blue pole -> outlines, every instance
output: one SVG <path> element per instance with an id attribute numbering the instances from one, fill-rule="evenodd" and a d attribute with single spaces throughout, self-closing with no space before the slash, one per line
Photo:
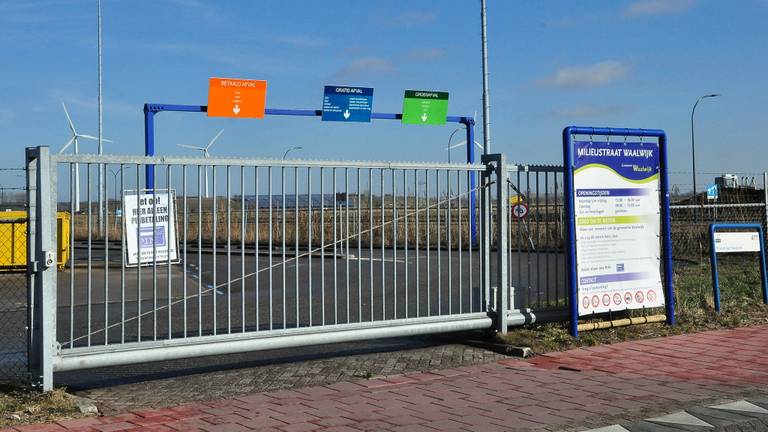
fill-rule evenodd
<path id="1" fill-rule="evenodd" d="M 716 251 L 715 244 L 715 231 L 719 224 L 711 224 L 709 232 L 710 240 L 710 258 L 712 279 L 714 306 L 716 312 L 720 312 L 720 296 L 719 277 Z"/>
<path id="2" fill-rule="evenodd" d="M 474 173 L 470 171 L 469 175 L 470 183 L 470 216 L 471 247 L 477 245 L 477 224 L 476 215 L 477 211 L 476 206 L 476 177 Z M 462 118 L 462 123 L 466 124 L 466 132 L 467 164 L 474 164 L 475 160 L 474 129 L 475 124 L 474 119 L 468 118 Z"/>
<path id="3" fill-rule="evenodd" d="M 573 199 L 573 166 L 571 149 L 572 145 L 571 139 L 573 133 L 571 127 L 566 127 L 563 132 L 564 187 L 564 195 L 567 212 L 567 218 L 565 226 L 566 230 L 566 246 L 567 252 L 566 256 L 567 270 L 566 274 L 569 297 L 570 315 L 570 332 L 573 337 L 578 337 L 578 308 L 577 285 L 576 256 L 575 227 L 575 213 Z"/>
<path id="4" fill-rule="evenodd" d="M 766 259 L 764 237 L 762 226 L 758 224 L 758 228 L 760 235 L 760 241 L 761 255 L 760 259 L 761 269 L 761 276 L 763 292 L 763 300 L 764 304 L 768 304 L 768 272 L 766 268 Z"/>
<path id="5" fill-rule="evenodd" d="M 665 301 L 667 325 L 675 325 L 675 302 L 673 282 L 673 269 L 672 252 L 671 229 L 670 200 L 668 172 L 667 141 L 666 133 L 662 132 L 657 135 L 659 140 L 660 162 L 660 174 L 662 203 L 661 207 L 662 219 L 662 243 L 664 254 L 665 294 Z"/>
<path id="6" fill-rule="evenodd" d="M 146 103 L 143 110 L 144 112 L 145 138 L 145 156 L 154 156 L 155 152 L 154 139 L 154 116 L 156 112 L 149 107 Z M 145 187 L 150 190 L 154 189 L 154 165 L 147 165 L 145 168 Z M 140 194 L 140 191 L 136 192 Z"/>

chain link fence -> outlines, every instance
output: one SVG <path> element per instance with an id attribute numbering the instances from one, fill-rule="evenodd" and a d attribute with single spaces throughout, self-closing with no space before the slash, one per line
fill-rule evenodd
<path id="1" fill-rule="evenodd" d="M 21 384 L 26 381 L 27 373 L 27 295 L 26 262 L 27 221 L 25 217 L 19 217 L 14 213 L 0 214 L 0 383 L 11 384 Z"/>
<path id="2" fill-rule="evenodd" d="M 697 192 L 694 196 L 690 185 L 683 184 L 676 194 L 673 185 L 673 205 L 671 206 L 673 255 L 676 260 L 702 263 L 709 260 L 709 226 L 713 223 L 761 223 L 765 229 L 767 217 L 766 182 L 766 173 L 740 173 L 734 174 L 701 173 L 697 175 Z M 690 178 L 690 172 L 675 172 L 683 178 Z"/>
<path id="3" fill-rule="evenodd" d="M 766 221 L 766 207 L 764 203 L 754 203 L 750 204 L 728 204 L 699 206 L 689 205 L 677 205 L 671 207 L 673 256 L 677 260 L 689 261 L 698 263 L 708 261 L 710 245 L 709 234 L 709 226 L 713 223 L 761 223 L 765 229 Z"/>

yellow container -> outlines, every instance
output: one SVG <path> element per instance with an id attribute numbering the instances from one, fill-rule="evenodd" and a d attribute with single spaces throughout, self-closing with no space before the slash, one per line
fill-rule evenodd
<path id="1" fill-rule="evenodd" d="M 0 212 L 0 272 L 24 272 L 27 268 L 27 213 L 23 211 L 11 211 L 9 212 Z M 70 212 L 57 212 L 57 266 L 61 269 L 69 261 L 70 235 Z"/>

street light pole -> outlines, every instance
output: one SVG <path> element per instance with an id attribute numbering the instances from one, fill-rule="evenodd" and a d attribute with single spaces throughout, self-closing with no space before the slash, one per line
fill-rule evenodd
<path id="1" fill-rule="evenodd" d="M 103 112 L 102 107 L 103 103 L 102 90 L 102 30 L 101 7 L 101 0 L 97 0 L 97 47 L 98 81 L 98 154 L 103 155 Z M 106 166 L 99 163 L 98 184 L 99 225 L 100 233 L 103 237 L 105 228 L 104 223 L 105 216 L 104 203 L 104 198 L 107 194 L 106 190 L 102 190 L 104 182 L 105 172 Z"/>
<path id="2" fill-rule="evenodd" d="M 447 147 L 448 157 L 448 162 L 450 165 L 451 161 L 451 141 L 453 137 L 458 131 L 463 130 L 460 128 L 456 128 L 450 135 L 448 141 Z"/>
<path id="3" fill-rule="evenodd" d="M 295 146 L 286 150 L 283 155 L 282 160 L 285 160 L 289 152 L 293 150 L 300 150 L 304 148 L 301 146 Z"/>
<path id="4" fill-rule="evenodd" d="M 708 98 L 712 98 L 720 96 L 719 94 L 707 94 L 709 95 L 704 95 L 698 98 L 694 105 L 692 109 L 691 116 L 691 137 L 692 159 L 692 179 L 693 191 L 692 195 L 693 199 L 692 201 L 694 205 L 697 203 L 696 172 L 695 144 L 695 138 L 694 117 L 697 105 L 704 99 Z"/>

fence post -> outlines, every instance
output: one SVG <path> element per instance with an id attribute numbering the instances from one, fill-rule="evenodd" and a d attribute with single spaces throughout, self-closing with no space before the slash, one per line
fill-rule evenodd
<path id="1" fill-rule="evenodd" d="M 56 178 L 54 169 L 51 165 L 49 147 L 34 147 L 26 149 L 27 185 L 27 272 L 28 294 L 28 365 L 32 384 L 45 392 L 53 389 L 53 361 L 55 352 L 56 334 L 56 265 L 57 259 Z"/>
<path id="2" fill-rule="evenodd" d="M 491 308 L 490 290 L 491 282 L 490 264 L 491 236 L 490 226 L 492 218 L 490 202 L 491 198 L 490 193 L 490 181 L 492 172 L 492 168 L 488 165 L 494 159 L 486 155 L 481 155 L 481 162 L 486 165 L 486 170 L 482 172 L 480 194 L 481 200 L 480 204 L 481 208 L 481 242 L 480 247 L 481 269 L 482 286 L 481 287 L 483 298 L 485 311 L 489 312 Z"/>
<path id="3" fill-rule="evenodd" d="M 503 334 L 507 334 L 507 309 L 509 302 L 508 298 L 509 292 L 507 265 L 508 219 L 508 214 L 509 209 L 508 198 L 508 189 L 507 184 L 508 176 L 506 164 L 506 156 L 503 154 L 498 154 L 496 168 L 496 184 L 497 188 L 496 199 L 497 215 L 496 224 L 497 246 L 497 296 L 496 300 L 497 326 L 497 331 Z"/>
<path id="4" fill-rule="evenodd" d="M 506 157 L 502 154 L 482 155 L 482 163 L 489 165 L 484 174 L 482 199 L 483 211 L 483 247 L 482 251 L 484 268 L 483 282 L 485 286 L 486 296 L 489 296 L 491 281 L 491 270 L 490 266 L 491 252 L 491 243 L 493 238 L 492 229 L 496 237 L 496 274 L 495 281 L 497 285 L 494 311 L 496 315 L 495 326 L 496 330 L 504 335 L 507 331 L 508 280 L 507 269 L 507 210 L 508 212 Z M 493 174 L 496 187 L 496 220 L 493 224 L 492 199 L 490 187 L 490 179 Z M 487 297 L 490 306 L 492 300 Z M 491 162 L 496 166 L 490 167 Z"/>

